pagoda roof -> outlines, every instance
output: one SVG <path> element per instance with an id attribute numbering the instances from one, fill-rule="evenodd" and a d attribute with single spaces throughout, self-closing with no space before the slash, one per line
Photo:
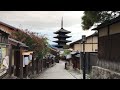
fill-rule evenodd
<path id="1" fill-rule="evenodd" d="M 55 45 L 55 47 L 59 48 L 63 48 L 63 46 L 61 45 Z"/>
<path id="2" fill-rule="evenodd" d="M 61 29 L 55 32 L 53 33 L 55 34 L 64 33 L 67 34 L 72 32 L 66 30 L 62 28 Z"/>
<path id="3" fill-rule="evenodd" d="M 67 43 L 68 42 L 72 42 L 68 40 L 58 40 L 56 41 L 52 41 L 57 43 L 60 42 Z"/>
<path id="4" fill-rule="evenodd" d="M 72 36 L 62 35 L 58 35 L 53 38 L 68 38 Z"/>
<path id="5" fill-rule="evenodd" d="M 16 46 L 18 45 L 24 47 L 28 47 L 26 48 L 30 47 L 25 44 L 21 42 L 11 38 L 8 38 L 9 42 L 10 43 Z M 15 44 L 12 43 L 13 41 L 14 43 Z"/>

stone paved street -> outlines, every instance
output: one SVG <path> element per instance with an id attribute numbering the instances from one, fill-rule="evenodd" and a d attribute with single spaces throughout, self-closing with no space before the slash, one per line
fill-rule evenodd
<path id="1" fill-rule="evenodd" d="M 56 63 L 56 65 L 52 67 L 47 69 L 47 70 L 40 74 L 40 76 L 34 79 L 78 79 L 76 77 L 72 75 L 69 71 L 65 70 L 64 67 L 65 63 L 64 65 L 65 62 L 63 61 L 58 62 L 60 63 Z"/>

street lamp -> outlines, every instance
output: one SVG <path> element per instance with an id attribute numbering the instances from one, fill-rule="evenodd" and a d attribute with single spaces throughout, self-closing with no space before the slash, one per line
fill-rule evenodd
<path id="1" fill-rule="evenodd" d="M 85 71 L 86 67 L 86 62 L 85 57 L 86 59 L 85 54 L 85 48 L 86 36 L 84 35 L 82 35 L 82 39 L 83 47 L 83 79 L 87 78 L 86 77 L 85 74 L 86 76 L 86 71 L 85 73 L 86 69 Z"/>

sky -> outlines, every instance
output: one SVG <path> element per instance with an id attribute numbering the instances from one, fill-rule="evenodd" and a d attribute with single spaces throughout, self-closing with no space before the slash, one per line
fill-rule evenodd
<path id="1" fill-rule="evenodd" d="M 1 21 L 17 28 L 23 29 L 27 29 L 31 31 L 39 33 L 41 35 L 45 35 L 49 40 L 48 39 L 49 44 L 57 44 L 52 41 L 58 40 L 52 37 L 57 36 L 52 32 L 55 32 L 61 28 L 61 20 L 63 16 L 63 28 L 69 31 L 71 31 L 71 33 L 67 35 L 72 36 L 72 37 L 66 40 L 71 40 L 73 42 L 77 40 L 81 39 L 82 35 L 84 35 L 88 36 L 94 33 L 95 32 L 90 30 L 84 31 L 82 28 L 82 24 L 81 26 L 82 19 L 81 19 L 84 14 L 83 15 L 83 11 L 0 11 L 0 21 Z"/>

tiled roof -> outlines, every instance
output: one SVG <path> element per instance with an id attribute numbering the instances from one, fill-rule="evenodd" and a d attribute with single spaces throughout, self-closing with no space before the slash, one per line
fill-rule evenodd
<path id="1" fill-rule="evenodd" d="M 68 38 L 72 36 L 62 35 L 58 35 L 53 38 L 62 38 L 60 37 L 64 38 Z"/>
<path id="2" fill-rule="evenodd" d="M 120 16 L 117 17 L 108 21 L 106 21 L 103 23 L 97 26 L 97 28 L 93 28 L 92 30 L 100 30 L 98 29 L 103 28 L 109 25 L 111 25 L 115 23 L 120 22 Z"/>
<path id="3" fill-rule="evenodd" d="M 18 44 L 20 44 L 20 46 L 27 47 L 29 47 L 27 45 L 21 42 L 11 38 L 8 38 L 9 40 L 14 42 Z"/>
<path id="4" fill-rule="evenodd" d="M 14 27 L 10 25 L 0 21 L 0 25 L 1 24 L 5 26 L 14 30 L 19 30 L 19 29 Z"/>
<path id="5" fill-rule="evenodd" d="M 53 33 L 55 33 L 56 34 L 60 32 L 67 33 L 71 33 L 71 32 L 66 30 L 62 28 L 61 29 Z"/>
<path id="6" fill-rule="evenodd" d="M 65 43 L 70 42 L 72 41 L 67 40 L 58 40 L 56 41 L 52 41 L 55 42 L 67 42 Z"/>
<path id="7" fill-rule="evenodd" d="M 1 33 L 4 33 L 9 35 L 10 34 L 2 30 L 0 30 Z"/>
<path id="8" fill-rule="evenodd" d="M 76 43 L 79 43 L 83 40 L 81 39 L 78 40 L 71 43 L 69 44 L 72 45 Z M 91 35 L 86 37 L 87 38 L 94 36 L 97 36 L 99 34 L 96 32 Z"/>

